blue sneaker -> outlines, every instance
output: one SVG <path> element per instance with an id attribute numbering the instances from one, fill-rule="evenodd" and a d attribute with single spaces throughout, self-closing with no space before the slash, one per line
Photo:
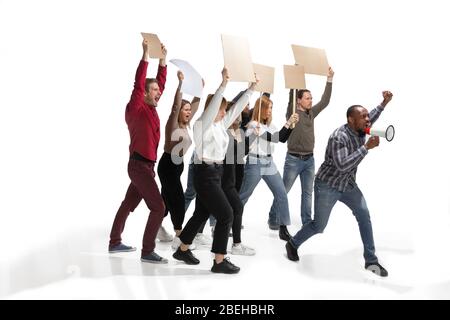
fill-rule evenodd
<path id="1" fill-rule="evenodd" d="M 149 254 L 141 257 L 141 261 L 143 262 L 159 264 L 167 264 L 168 262 L 168 260 L 167 259 L 160 256 L 155 252 L 154 251 Z"/>
<path id="2" fill-rule="evenodd" d="M 112 247 L 109 247 L 109 253 L 127 252 L 137 251 L 136 250 L 136 248 L 131 246 L 129 246 L 125 245 L 121 243 Z"/>

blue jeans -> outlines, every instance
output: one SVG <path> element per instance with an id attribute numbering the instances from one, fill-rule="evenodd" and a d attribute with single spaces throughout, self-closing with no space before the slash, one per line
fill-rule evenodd
<path id="1" fill-rule="evenodd" d="M 301 206 L 300 210 L 301 214 L 301 220 L 303 225 L 311 221 L 312 195 L 315 170 L 315 163 L 313 155 L 308 160 L 303 160 L 287 153 L 286 155 L 283 176 L 283 182 L 285 187 L 286 193 L 289 193 L 297 177 L 300 176 L 301 190 L 302 190 L 301 199 Z M 269 213 L 269 224 L 273 225 L 277 214 L 275 211 L 275 207 L 273 203 Z"/>
<path id="2" fill-rule="evenodd" d="M 366 202 L 362 193 L 357 186 L 350 190 L 341 192 L 336 189 L 329 186 L 323 181 L 316 179 L 314 187 L 314 205 L 315 209 L 314 220 L 304 225 L 301 230 L 296 233 L 290 242 L 297 248 L 304 242 L 315 234 L 323 232 L 328 222 L 331 211 L 337 201 L 340 201 L 350 208 L 358 223 L 360 234 L 364 248 L 364 258 L 367 263 L 373 263 L 378 262 L 375 252 L 375 248 L 372 227 L 370 217 Z"/>
<path id="3" fill-rule="evenodd" d="M 284 185 L 280 175 L 271 157 L 256 158 L 250 155 L 249 155 L 245 164 L 243 181 L 240 192 L 240 198 L 244 206 L 248 200 L 261 179 L 262 178 L 270 189 L 274 197 L 273 205 L 276 213 L 274 224 L 281 225 L 290 225 L 290 218 L 288 200 Z"/>

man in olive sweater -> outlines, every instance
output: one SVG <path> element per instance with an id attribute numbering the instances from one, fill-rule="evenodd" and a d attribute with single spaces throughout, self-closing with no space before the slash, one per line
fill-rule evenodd
<path id="1" fill-rule="evenodd" d="M 327 80 L 324 92 L 321 99 L 316 105 L 312 106 L 312 96 L 310 91 L 305 89 L 297 90 L 296 101 L 296 112 L 299 116 L 299 120 L 292 132 L 288 140 L 288 150 L 286 155 L 283 176 L 284 185 L 287 193 L 289 192 L 297 177 L 300 176 L 302 192 L 301 201 L 301 216 L 302 224 L 308 223 L 311 219 L 312 196 L 313 184 L 315 172 L 315 164 L 313 154 L 315 137 L 314 136 L 314 119 L 318 116 L 320 112 L 326 108 L 330 101 L 332 90 L 332 83 L 334 72 L 330 66 L 328 73 Z M 275 210 L 274 204 L 270 210 L 268 223 L 271 230 L 278 230 L 279 224 L 276 217 L 280 215 Z M 286 114 L 286 119 L 289 119 L 293 111 L 293 90 L 290 90 L 289 101 Z"/>

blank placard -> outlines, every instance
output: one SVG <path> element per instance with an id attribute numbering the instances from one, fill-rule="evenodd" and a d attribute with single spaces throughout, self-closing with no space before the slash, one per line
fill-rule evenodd
<path id="1" fill-rule="evenodd" d="M 227 35 L 221 34 L 222 41 L 224 60 L 224 64 L 228 71 L 229 76 L 231 81 L 242 82 L 251 82 L 255 81 L 255 79 L 249 44 L 246 38 Z"/>
<path id="2" fill-rule="evenodd" d="M 149 54 L 150 58 L 156 58 L 160 59 L 164 57 L 163 53 L 161 49 L 161 43 L 157 35 L 156 34 L 148 33 L 141 33 L 144 39 L 148 41 L 149 45 Z"/>
<path id="3" fill-rule="evenodd" d="M 293 65 L 284 65 L 284 67 L 285 87 L 289 89 L 306 89 L 305 73 L 304 68 L 303 66 Z"/>
<path id="4" fill-rule="evenodd" d="M 292 48 L 296 64 L 299 65 L 304 66 L 305 73 L 310 74 L 322 75 L 327 76 L 328 72 L 329 66 L 325 50 L 321 49 L 296 45 L 292 45 Z"/>
<path id="5" fill-rule="evenodd" d="M 255 90 L 261 92 L 273 93 L 274 89 L 274 76 L 275 68 L 272 67 L 259 64 L 253 64 L 254 71 L 256 75 L 256 76 L 259 80 L 258 84 L 256 86 Z"/>

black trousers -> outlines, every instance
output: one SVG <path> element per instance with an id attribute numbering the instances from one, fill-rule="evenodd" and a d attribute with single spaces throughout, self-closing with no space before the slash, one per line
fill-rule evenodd
<path id="1" fill-rule="evenodd" d="M 237 193 L 239 194 L 240 189 L 241 191 L 242 182 L 244 179 L 244 164 L 240 164 L 236 163 L 235 165 L 234 163 L 235 181 L 236 179 L 235 185 Z M 205 221 L 200 227 L 198 231 L 199 233 L 203 233 L 207 221 Z M 236 217 L 236 212 L 239 210 L 236 210 L 234 214 Z M 241 216 L 241 226 L 242 224 L 242 214 Z M 228 199 L 231 203 L 233 200 Z M 234 243 L 240 243 L 235 241 L 234 241 Z M 226 168 L 224 171 L 227 171 Z M 240 236 L 239 234 L 239 238 L 240 240 Z M 233 238 L 233 240 L 237 240 L 235 239 Z M 222 179 L 224 179 L 223 176 Z M 231 197 L 234 198 L 236 197 Z M 224 173 L 225 176 L 225 172 Z"/>
<path id="2" fill-rule="evenodd" d="M 184 168 L 184 164 L 173 164 L 170 153 L 164 153 L 159 162 L 157 172 L 162 185 L 161 192 L 166 208 L 165 217 L 170 212 L 171 219 L 175 230 L 181 230 L 185 216 L 184 203 L 184 193 L 180 178 Z"/>
<path id="3" fill-rule="evenodd" d="M 233 243 L 241 243 L 241 230 L 243 209 L 243 205 L 240 199 L 239 194 L 237 187 L 237 164 L 226 164 L 224 168 L 222 179 L 222 188 L 233 210 L 233 220 L 232 225 Z"/>
<path id="4" fill-rule="evenodd" d="M 185 244 L 191 244 L 200 227 L 208 218 L 210 213 L 217 219 L 212 246 L 212 252 L 218 254 L 227 254 L 228 233 L 229 233 L 233 219 L 233 209 L 229 202 L 227 197 L 222 187 L 223 164 L 210 164 L 202 163 L 194 165 L 194 185 L 197 192 L 196 205 L 193 215 L 184 228 L 180 236 L 181 241 Z"/>

